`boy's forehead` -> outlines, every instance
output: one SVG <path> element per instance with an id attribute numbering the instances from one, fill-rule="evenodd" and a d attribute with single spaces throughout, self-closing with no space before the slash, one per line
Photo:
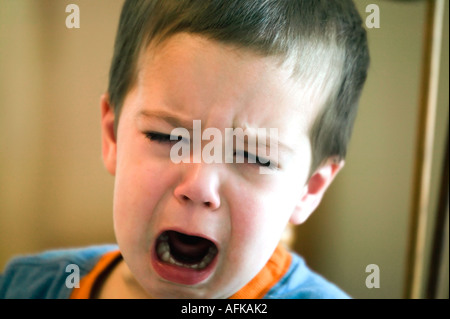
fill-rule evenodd
<path id="1" fill-rule="evenodd" d="M 292 67 L 281 63 L 279 58 L 262 56 L 252 52 L 190 34 L 176 34 L 156 47 L 151 45 L 142 53 L 139 63 L 136 87 L 144 101 L 140 101 L 138 113 L 157 107 L 186 118 L 201 118 L 207 115 L 215 115 L 230 126 L 253 129 L 263 126 L 268 127 L 289 128 L 291 124 L 296 130 L 300 129 L 299 134 L 307 132 L 320 107 L 311 89 L 292 76 Z M 153 104 L 157 98 L 159 105 Z"/>

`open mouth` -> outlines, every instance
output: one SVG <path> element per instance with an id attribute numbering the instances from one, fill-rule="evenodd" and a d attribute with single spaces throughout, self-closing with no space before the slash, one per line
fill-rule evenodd
<path id="1" fill-rule="evenodd" d="M 217 246 L 211 241 L 202 237 L 188 235 L 175 231 L 170 230 L 162 233 L 158 238 L 156 242 L 156 254 L 159 260 L 163 263 L 191 270 L 201 271 L 207 268 L 215 258 L 218 252 Z"/>

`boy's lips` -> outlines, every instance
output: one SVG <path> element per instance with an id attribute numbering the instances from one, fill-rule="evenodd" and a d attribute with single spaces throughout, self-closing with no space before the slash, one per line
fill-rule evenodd
<path id="1" fill-rule="evenodd" d="M 152 251 L 152 265 L 155 271 L 164 279 L 173 282 L 186 285 L 195 285 L 207 279 L 212 273 L 217 262 L 218 248 L 214 242 L 200 235 L 191 235 L 173 230 L 166 230 L 161 233 L 155 241 Z"/>

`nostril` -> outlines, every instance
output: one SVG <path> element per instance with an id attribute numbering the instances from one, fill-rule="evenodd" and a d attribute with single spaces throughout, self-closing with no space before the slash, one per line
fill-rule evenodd
<path id="1" fill-rule="evenodd" d="M 182 201 L 186 201 L 186 202 L 191 200 L 188 196 L 184 195 L 181 195 L 181 197 Z M 204 202 L 204 205 L 209 208 L 211 208 L 213 206 L 212 202 L 208 201 Z"/>
<path id="2" fill-rule="evenodd" d="M 208 209 L 213 210 L 217 209 L 220 205 L 220 199 L 218 194 L 214 194 L 206 192 L 203 193 L 199 192 L 195 192 L 190 189 L 186 191 L 180 187 L 175 189 L 173 194 L 176 199 L 180 204 L 184 205 L 188 205 L 192 204 L 201 206 Z"/>

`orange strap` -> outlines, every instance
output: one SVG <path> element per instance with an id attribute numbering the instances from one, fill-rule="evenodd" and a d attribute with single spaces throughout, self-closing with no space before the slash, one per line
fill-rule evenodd
<path id="1" fill-rule="evenodd" d="M 259 299 L 263 298 L 274 285 L 280 281 L 283 276 L 287 273 L 292 260 L 292 256 L 280 243 L 272 255 L 272 256 L 260 272 L 247 284 L 236 293 L 229 298 L 232 299 Z"/>
<path id="2" fill-rule="evenodd" d="M 280 244 L 276 249 L 272 256 L 262 270 L 246 285 L 236 293 L 229 298 L 231 299 L 260 299 L 265 296 L 270 289 L 285 275 L 289 268 L 292 258 L 291 254 Z M 102 256 L 94 268 L 85 276 L 80 280 L 80 288 L 74 288 L 70 297 L 72 299 L 89 299 L 95 283 L 104 271 L 121 256 L 119 250 L 108 253 Z"/>
<path id="3" fill-rule="evenodd" d="M 70 299 L 88 299 L 91 297 L 91 293 L 94 287 L 94 285 L 99 278 L 102 273 L 110 267 L 121 255 L 119 250 L 109 252 L 102 256 L 92 270 L 80 280 L 80 288 L 74 288 L 70 296 Z"/>

